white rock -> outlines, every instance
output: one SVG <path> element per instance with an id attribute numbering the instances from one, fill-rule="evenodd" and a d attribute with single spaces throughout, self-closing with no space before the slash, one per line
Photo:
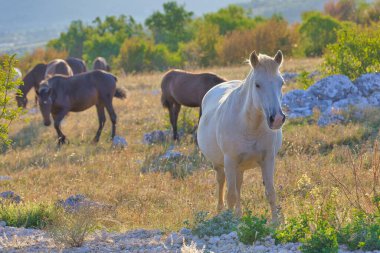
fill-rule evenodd
<path id="1" fill-rule="evenodd" d="M 331 100 L 334 102 L 347 97 L 350 94 L 358 94 L 358 89 L 351 81 L 347 76 L 341 75 L 334 75 L 327 77 L 320 80 L 306 90 L 309 92 L 320 100 Z"/>
<path id="2" fill-rule="evenodd" d="M 114 136 L 113 140 L 112 141 L 112 147 L 117 148 L 115 147 L 120 148 L 124 148 L 128 146 L 127 142 L 125 138 L 121 136 Z"/>
<path id="3" fill-rule="evenodd" d="M 320 117 L 318 121 L 318 125 L 321 126 L 326 126 L 332 124 L 342 123 L 345 119 L 343 115 L 342 114 L 342 110 L 331 108 L 330 109 L 323 113 Z"/>
<path id="4" fill-rule="evenodd" d="M 215 236 L 213 236 L 209 239 L 209 243 L 214 245 L 218 243 L 220 241 L 219 237 Z"/>
<path id="5" fill-rule="evenodd" d="M 371 95 L 367 97 L 368 101 L 371 106 L 380 106 L 380 91 L 376 91 L 371 94 Z"/>
<path id="6" fill-rule="evenodd" d="M 354 83 L 359 90 L 364 96 L 368 96 L 372 94 L 374 92 L 380 92 L 380 73 L 367 73 L 369 74 L 364 74 L 362 75 L 354 81 Z"/>
<path id="7" fill-rule="evenodd" d="M 284 95 L 282 101 L 282 105 L 288 110 L 288 114 L 287 112 L 289 118 L 306 117 L 312 115 L 312 110 L 315 105 L 316 107 L 317 98 L 312 94 L 304 90 L 292 90 Z"/>

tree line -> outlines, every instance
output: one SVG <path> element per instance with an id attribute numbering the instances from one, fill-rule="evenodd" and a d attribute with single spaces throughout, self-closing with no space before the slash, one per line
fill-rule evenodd
<path id="1" fill-rule="evenodd" d="M 330 0 L 325 6 L 322 12 L 314 11 L 303 13 L 301 23 L 290 24 L 280 15 L 274 15 L 270 18 L 258 17 L 251 17 L 247 11 L 241 7 L 234 5 L 230 5 L 215 12 L 195 18 L 193 13 L 174 1 L 163 4 L 163 10 L 152 13 L 143 24 L 139 23 L 131 16 L 109 16 L 104 19 L 97 18 L 90 24 L 86 24 L 80 20 L 73 21 L 66 32 L 61 33 L 59 37 L 48 42 L 46 54 L 60 54 L 64 53 L 70 56 L 81 58 L 90 63 L 98 56 L 103 56 L 115 69 L 121 69 L 127 73 L 134 72 L 164 70 L 171 67 L 203 67 L 213 65 L 226 65 L 242 63 L 253 49 L 271 55 L 280 49 L 288 56 L 305 56 L 310 57 L 323 55 L 328 45 L 337 42 L 339 31 L 343 29 L 355 29 L 359 26 L 371 29 L 379 29 L 380 5 L 380 0 L 376 0 L 370 4 L 360 0 Z M 26 57 L 25 68 L 37 56 L 32 54 Z"/>

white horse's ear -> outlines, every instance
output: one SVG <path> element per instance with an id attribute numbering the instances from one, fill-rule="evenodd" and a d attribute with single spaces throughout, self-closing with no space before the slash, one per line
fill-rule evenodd
<path id="1" fill-rule="evenodd" d="M 256 55 L 256 51 L 253 51 L 250 56 L 250 63 L 253 68 L 257 66 L 259 62 L 259 59 L 257 53 Z"/>
<path id="2" fill-rule="evenodd" d="M 283 54 L 281 50 L 278 50 L 278 51 L 274 57 L 274 59 L 280 66 L 283 60 Z"/>

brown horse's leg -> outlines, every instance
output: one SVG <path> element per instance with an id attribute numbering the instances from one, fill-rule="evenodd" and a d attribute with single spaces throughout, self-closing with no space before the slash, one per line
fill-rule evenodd
<path id="1" fill-rule="evenodd" d="M 177 128 L 178 117 L 181 107 L 181 105 L 176 103 L 174 103 L 169 110 L 170 112 L 170 119 L 173 129 L 173 138 L 174 140 L 178 140 L 179 138 Z"/>
<path id="2" fill-rule="evenodd" d="M 105 124 L 106 120 L 105 112 L 103 104 L 100 104 L 96 105 L 96 106 L 98 117 L 99 123 L 99 127 L 97 131 L 96 135 L 93 141 L 96 143 L 97 142 L 98 142 L 103 128 Z"/>
<path id="3" fill-rule="evenodd" d="M 60 129 L 60 124 L 64 117 L 67 113 L 69 111 L 65 110 L 61 110 L 58 114 L 54 114 L 52 115 L 54 120 L 54 126 L 56 131 L 58 135 L 58 146 L 60 146 L 65 143 L 66 143 L 66 137 L 62 132 Z"/>
<path id="4" fill-rule="evenodd" d="M 112 141 L 115 135 L 116 129 L 116 124 L 117 116 L 114 110 L 112 103 L 112 101 L 110 102 L 105 104 L 107 111 L 110 117 L 112 124 L 112 128 L 111 137 Z"/>

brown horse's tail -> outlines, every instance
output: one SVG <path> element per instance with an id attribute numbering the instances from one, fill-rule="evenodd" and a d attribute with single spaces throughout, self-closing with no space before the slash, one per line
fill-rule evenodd
<path id="1" fill-rule="evenodd" d="M 168 108 L 170 107 L 169 101 L 167 100 L 164 94 L 162 94 L 161 97 L 161 105 L 162 103 L 163 107 Z"/>
<path id="2" fill-rule="evenodd" d="M 126 91 L 124 89 L 117 87 L 115 92 L 114 97 L 121 99 L 125 99 L 126 97 Z"/>

